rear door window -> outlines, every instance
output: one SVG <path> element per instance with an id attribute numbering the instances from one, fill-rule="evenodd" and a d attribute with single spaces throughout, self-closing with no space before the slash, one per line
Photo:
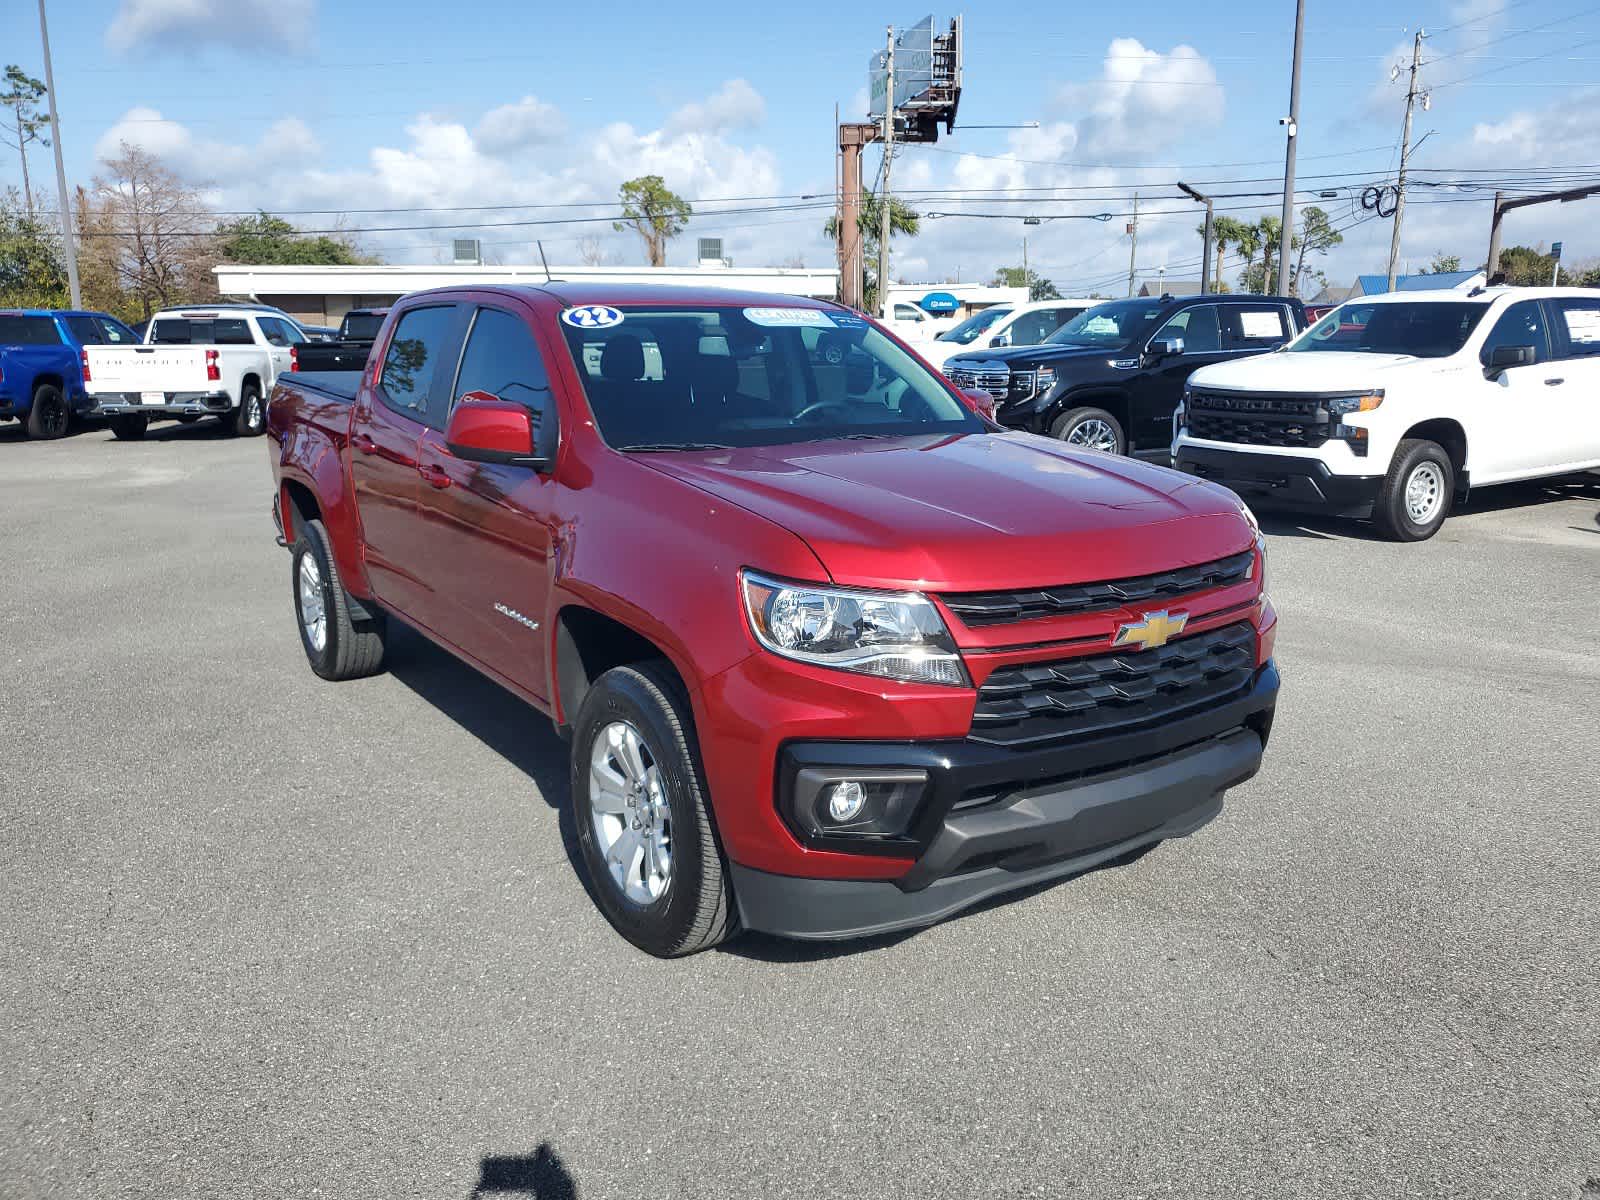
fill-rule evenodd
<path id="1" fill-rule="evenodd" d="M 456 313 L 454 304 L 414 308 L 402 315 L 386 350 L 380 382 L 380 391 L 386 406 L 441 431 L 445 427 L 449 397 L 434 395 L 434 378 L 441 357 L 447 349 Z M 448 386 L 448 377 L 441 387 Z"/>
<path id="2" fill-rule="evenodd" d="M 1557 335 L 1558 354 L 1565 358 L 1600 356 L 1600 297 L 1563 297 L 1547 302 L 1555 310 L 1556 318 L 1551 329 Z"/>
<path id="3" fill-rule="evenodd" d="M 1221 321 L 1224 350 L 1266 350 L 1287 341 L 1291 332 L 1282 306 L 1269 304 L 1241 304 L 1226 306 Z"/>
<path id="4" fill-rule="evenodd" d="M 61 345 L 61 339 L 52 319 L 44 316 L 12 315 L 0 315 L 0 345 Z"/>

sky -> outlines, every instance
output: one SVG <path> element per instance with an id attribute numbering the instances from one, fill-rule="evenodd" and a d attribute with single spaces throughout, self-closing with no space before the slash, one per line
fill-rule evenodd
<path id="1" fill-rule="evenodd" d="M 910 25 L 931 11 L 916 2 L 770 4 L 499 0 L 47 0 L 68 185 L 87 184 L 123 141 L 154 152 L 223 211 L 273 210 L 305 229 L 341 228 L 391 263 L 447 262 L 451 237 L 479 236 L 488 262 L 537 262 L 536 238 L 554 265 L 578 263 L 585 248 L 623 266 L 645 262 L 638 236 L 611 230 L 619 183 L 657 173 L 697 211 L 668 262 L 692 262 L 696 235 L 717 235 L 738 266 L 834 265 L 823 225 L 833 209 L 835 118 L 865 119 L 868 61 L 890 24 Z M 932 146 L 906 146 L 892 163 L 893 191 L 926 216 L 918 237 L 896 241 L 891 274 L 906 281 L 983 280 L 1023 256 L 1066 295 L 1126 292 L 1132 195 L 1140 194 L 1139 281 L 1198 277 L 1200 207 L 1173 191 L 1178 179 L 1219 194 L 1218 211 L 1253 220 L 1280 206 L 1294 11 L 1293 0 L 1109 4 L 986 0 L 932 13 L 939 24 L 963 15 L 967 56 L 957 129 Z M 1363 188 L 1394 179 L 1407 82 L 1389 80 L 1421 26 L 1427 109 L 1415 112 L 1413 180 L 1403 227 L 1401 269 L 1424 267 L 1438 251 L 1483 261 L 1494 179 L 1535 191 L 1600 180 L 1600 4 L 1584 0 L 1308 0 L 1299 135 L 1298 201 L 1324 206 L 1347 239 L 1318 265 L 1338 284 L 1386 267 L 1391 224 L 1360 207 Z M 1600 260 L 1600 197 L 1511 213 L 1505 244 L 1564 242 L 1566 263 Z M 17 0 L 0 7 L 0 59 L 43 77 L 36 4 Z M 49 152 L 29 158 L 36 189 L 53 184 Z M 15 155 L 0 146 L 0 186 L 21 184 Z M 879 152 L 869 148 L 864 173 L 877 177 Z"/>

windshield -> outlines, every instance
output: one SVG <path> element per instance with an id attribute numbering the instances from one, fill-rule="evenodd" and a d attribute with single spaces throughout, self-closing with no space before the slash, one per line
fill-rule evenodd
<path id="1" fill-rule="evenodd" d="M 346 315 L 343 321 L 342 338 L 348 340 L 375 340 L 384 320 L 384 314 L 358 313 L 353 312 Z"/>
<path id="2" fill-rule="evenodd" d="M 561 325 L 599 430 L 609 445 L 622 450 L 685 449 L 775 445 L 842 437 L 872 437 L 983 432 L 986 426 L 942 381 L 886 335 L 855 314 L 794 307 L 688 308 L 583 306 L 562 312 Z"/>
<path id="3" fill-rule="evenodd" d="M 1048 337 L 1046 343 L 1055 344 L 1113 347 L 1124 345 L 1138 338 L 1154 323 L 1161 313 L 1160 301 L 1145 299 L 1131 299 L 1102 304 L 1082 312 Z"/>
<path id="4" fill-rule="evenodd" d="M 1009 307 L 997 306 L 980 311 L 969 317 L 953 328 L 939 335 L 938 340 L 966 345 L 971 343 L 1010 312 Z"/>
<path id="5" fill-rule="evenodd" d="M 1285 349 L 1289 352 L 1359 352 L 1396 354 L 1427 358 L 1448 357 L 1461 349 L 1487 309 L 1480 303 L 1441 301 L 1405 303 L 1348 303 L 1332 310 Z"/>

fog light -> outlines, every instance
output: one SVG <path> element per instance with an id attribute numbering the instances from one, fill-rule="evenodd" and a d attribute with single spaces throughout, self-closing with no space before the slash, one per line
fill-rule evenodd
<path id="1" fill-rule="evenodd" d="M 830 818 L 837 823 L 846 823 L 855 819 L 860 813 L 866 801 L 866 793 L 861 784 L 855 781 L 845 781 L 833 785 L 829 791 L 828 808 Z"/>

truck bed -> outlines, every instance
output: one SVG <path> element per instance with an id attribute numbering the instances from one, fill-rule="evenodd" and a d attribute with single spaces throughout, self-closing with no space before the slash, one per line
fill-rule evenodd
<path id="1" fill-rule="evenodd" d="M 281 393 L 286 388 L 293 388 L 305 393 L 306 402 L 313 404 L 330 400 L 347 404 L 353 402 L 363 377 L 362 372 L 354 370 L 330 370 L 326 371 L 299 371 L 280 377 L 277 391 Z"/>

